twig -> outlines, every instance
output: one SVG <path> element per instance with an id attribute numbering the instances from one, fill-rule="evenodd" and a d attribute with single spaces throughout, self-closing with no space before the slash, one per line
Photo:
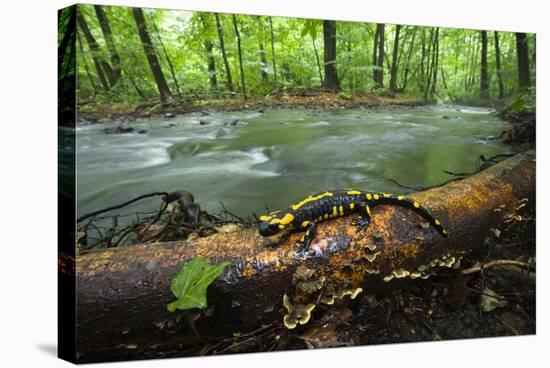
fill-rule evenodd
<path id="1" fill-rule="evenodd" d="M 464 275 L 482 271 L 483 270 L 490 267 L 506 265 L 511 265 L 527 269 L 532 269 L 533 267 L 527 263 L 519 261 L 513 260 L 494 260 L 484 264 L 475 266 L 461 271 Z"/>
<path id="2" fill-rule="evenodd" d="M 98 214 L 121 208 L 126 206 L 139 200 L 155 196 L 166 196 L 169 194 L 166 192 L 154 192 L 148 194 L 142 195 L 121 204 L 113 206 L 86 214 L 82 216 L 77 219 L 77 222 L 80 222 L 90 217 L 98 215 Z"/>

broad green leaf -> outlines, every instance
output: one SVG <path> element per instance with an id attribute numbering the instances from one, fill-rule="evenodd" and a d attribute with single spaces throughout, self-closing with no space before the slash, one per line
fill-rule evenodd
<path id="1" fill-rule="evenodd" d="M 177 300 L 168 305 L 168 311 L 173 312 L 177 309 L 185 310 L 195 308 L 203 308 L 207 307 L 206 294 L 207 287 L 218 277 L 229 262 L 224 262 L 217 265 L 210 265 L 203 257 L 197 257 L 184 265 L 172 281 L 171 290 Z"/>
<path id="2" fill-rule="evenodd" d="M 523 100 L 523 99 L 519 98 L 521 99 L 517 99 L 515 102 L 514 101 L 510 107 L 513 112 L 517 112 L 523 109 L 525 104 Z"/>

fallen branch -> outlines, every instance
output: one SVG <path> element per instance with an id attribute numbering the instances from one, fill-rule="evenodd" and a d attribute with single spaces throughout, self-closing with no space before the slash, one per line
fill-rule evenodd
<path id="1" fill-rule="evenodd" d="M 436 214 L 450 234 L 444 239 L 431 227 L 421 226 L 423 220 L 410 211 L 392 206 L 378 206 L 372 212 L 372 223 L 368 230 L 358 234 L 353 224 L 354 215 L 320 223 L 308 255 L 296 254 L 296 243 L 303 234 L 296 233 L 275 243 L 266 242 L 255 229 L 245 229 L 231 233 L 219 233 L 191 241 L 145 244 L 79 253 L 76 265 L 77 279 L 77 345 L 79 349 L 79 362 L 90 362 L 187 355 L 190 347 L 197 347 L 199 343 L 180 313 L 171 314 L 165 308 L 173 299 L 170 289 L 171 280 L 185 262 L 199 256 L 206 258 L 211 264 L 229 260 L 230 264 L 208 290 L 208 308 L 200 312 L 195 326 L 206 342 L 230 336 L 235 332 L 253 331 L 263 324 L 278 323 L 284 331 L 282 320 L 288 309 L 283 307 L 283 294 L 297 307 L 298 289 L 293 280 L 300 265 L 312 270 L 325 298 L 347 298 L 355 293 L 371 293 L 379 286 L 392 287 L 394 279 L 428 277 L 442 268 L 456 266 L 461 258 L 473 250 L 482 247 L 491 229 L 500 227 L 506 214 L 512 212 L 520 200 L 534 207 L 535 189 L 535 173 L 534 152 L 517 155 L 468 178 L 440 187 L 408 195 Z M 317 312 L 331 306 L 320 304 L 311 314 L 312 319 L 320 318 Z"/>
<path id="2" fill-rule="evenodd" d="M 494 260 L 483 264 L 479 265 L 466 269 L 462 270 L 461 273 L 465 275 L 468 274 L 479 272 L 488 268 L 499 266 L 510 265 L 519 267 L 530 271 L 533 267 L 529 264 L 524 262 L 513 260 Z"/>
<path id="3" fill-rule="evenodd" d="M 166 196 L 169 194 L 166 192 L 154 192 L 147 194 L 141 195 L 128 201 L 121 204 L 112 206 L 107 208 L 98 210 L 81 216 L 77 220 L 78 223 L 86 219 L 97 215 L 103 213 L 122 208 L 140 200 L 151 197 L 156 196 Z"/>

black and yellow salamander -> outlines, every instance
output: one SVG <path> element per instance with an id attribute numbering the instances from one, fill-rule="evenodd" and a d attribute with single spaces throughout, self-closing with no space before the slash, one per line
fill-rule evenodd
<path id="1" fill-rule="evenodd" d="M 380 204 L 387 205 L 394 205 L 410 209 L 424 218 L 444 237 L 448 235 L 441 222 L 437 219 L 425 208 L 421 206 L 418 202 L 400 195 L 397 196 L 385 193 L 378 193 L 352 189 L 348 189 L 340 191 L 327 191 L 309 196 L 301 201 L 291 205 L 285 210 L 271 212 L 260 217 L 259 232 L 262 236 L 272 236 L 286 230 L 305 231 L 301 243 L 301 250 L 307 250 L 315 235 L 318 222 L 324 221 L 356 213 L 360 214 L 359 218 L 352 224 L 360 231 L 367 229 L 370 222 L 372 208 Z"/>

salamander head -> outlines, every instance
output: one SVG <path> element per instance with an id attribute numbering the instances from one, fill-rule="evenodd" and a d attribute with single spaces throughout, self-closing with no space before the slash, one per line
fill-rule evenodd
<path id="1" fill-rule="evenodd" d="M 276 211 L 260 217 L 259 230 L 260 235 L 265 236 L 272 236 L 277 234 L 284 230 L 290 229 L 293 227 L 294 215 L 292 212 L 286 211 Z"/>

